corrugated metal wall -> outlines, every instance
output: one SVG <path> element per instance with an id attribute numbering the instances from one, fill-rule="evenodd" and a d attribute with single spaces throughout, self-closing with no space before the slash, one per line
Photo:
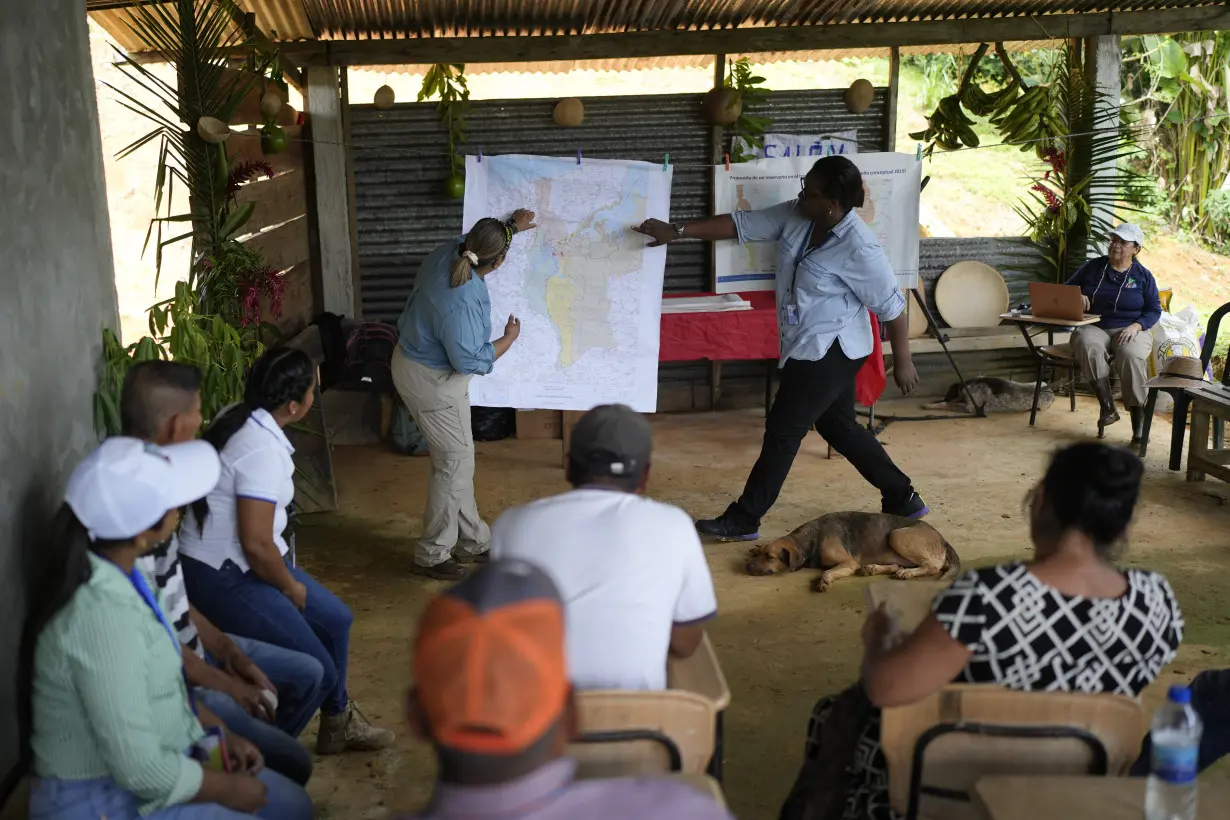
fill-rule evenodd
<path id="1" fill-rule="evenodd" d="M 456 235 L 461 223 L 462 204 L 443 195 L 443 186 L 447 173 L 447 138 L 436 120 L 434 104 L 402 104 L 381 112 L 370 105 L 353 106 L 351 143 L 355 170 L 362 307 L 366 319 L 395 320 L 409 294 L 420 259 L 436 245 Z M 671 199 L 672 219 L 687 220 L 711 214 L 711 171 L 705 167 L 711 160 L 711 128 L 700 116 L 700 95 L 658 95 L 586 99 L 586 120 L 579 128 L 560 128 L 551 119 L 555 99 L 474 102 L 468 121 L 467 150 L 495 154 L 520 153 L 572 157 L 580 147 L 584 157 L 662 161 L 667 152 L 675 166 Z M 857 128 L 862 151 L 881 150 L 885 137 L 885 90 L 879 89 L 873 108 L 858 116 L 845 110 L 841 91 L 776 92 L 761 109 L 774 121 L 774 128 L 787 132 L 821 134 Z M 664 288 L 666 292 L 706 291 L 711 281 L 708 249 L 700 243 L 682 243 L 669 247 Z"/>
<path id="2" fill-rule="evenodd" d="M 395 321 L 410 291 L 419 262 L 435 245 L 456 235 L 462 219 L 462 202 L 446 198 L 442 190 L 447 173 L 447 138 L 431 104 L 400 104 L 382 112 L 369 105 L 352 106 L 351 145 L 354 159 L 362 305 L 365 318 Z M 469 152 L 481 147 L 485 154 L 524 153 L 572 157 L 579 146 L 586 157 L 661 161 L 667 152 L 676 166 L 671 198 L 673 219 L 686 220 L 711 214 L 712 190 L 710 160 L 712 128 L 700 117 L 700 95 L 655 95 L 587 99 L 585 124 L 572 130 L 555 126 L 551 118 L 555 100 L 483 101 L 472 104 L 467 135 Z M 873 107 L 861 115 L 848 113 L 839 90 L 772 93 L 760 111 L 773 120 L 773 130 L 788 133 L 828 134 L 857 128 L 861 151 L 882 151 L 886 137 L 886 89 L 878 89 Z M 929 305 L 934 312 L 934 282 L 947 266 L 962 259 L 980 259 L 1002 271 L 1008 283 L 1013 305 L 1026 299 L 1026 284 L 1040 258 L 1023 239 L 923 239 L 920 268 Z M 707 290 L 711 281 L 709 251 L 703 244 L 686 242 L 669 246 L 664 287 L 668 293 Z M 1024 350 L 958 354 L 968 375 L 1022 376 L 1029 364 Z M 709 369 L 705 363 L 670 363 L 659 368 L 662 387 L 709 382 Z M 761 362 L 725 364 L 723 382 L 733 389 L 743 382 L 754 391 L 765 373 Z M 924 372 L 949 368 L 944 357 L 922 356 L 918 364 Z"/>
<path id="3" fill-rule="evenodd" d="M 935 282 L 949 266 L 960 260 L 979 260 L 995 268 L 1003 275 L 1008 286 L 1011 307 L 1028 301 L 1028 282 L 1037 280 L 1043 261 L 1038 249 L 1024 238 L 928 238 L 920 241 L 920 277 L 924 284 L 929 308 L 935 313 L 934 290 Z"/>

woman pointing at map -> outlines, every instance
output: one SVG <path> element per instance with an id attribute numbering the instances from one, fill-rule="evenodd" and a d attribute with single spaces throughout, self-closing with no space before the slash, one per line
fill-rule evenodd
<path id="1" fill-rule="evenodd" d="M 856 375 L 874 347 L 868 310 L 886 323 L 893 353 L 895 380 L 904 394 L 910 392 L 919 380 L 909 352 L 905 302 L 883 249 L 855 211 L 864 205 L 864 187 L 859 169 L 845 156 L 828 156 L 817 161 L 804 180 L 799 198 L 766 209 L 715 216 L 675 226 L 652 219 L 633 229 L 654 239 L 652 247 L 685 238 L 747 242 L 777 240 L 776 298 L 780 336 L 780 385 L 766 421 L 761 453 L 748 478 L 742 494 L 720 517 L 696 522 L 700 533 L 718 540 L 757 540 L 760 521 L 777 499 L 803 438 L 812 427 L 881 492 L 883 512 L 916 518 L 930 512 L 907 476 L 896 466 L 873 435 L 857 422 L 854 409 Z"/>
<path id="2" fill-rule="evenodd" d="M 492 343 L 491 304 L 485 278 L 504 263 L 514 234 L 535 227 L 533 211 L 518 210 L 505 222 L 490 217 L 477 221 L 467 235 L 441 244 L 424 259 L 417 272 L 414 288 L 398 321 L 399 343 L 392 360 L 392 374 L 396 389 L 428 441 L 432 466 L 421 535 L 415 550 L 413 572 L 442 580 L 459 579 L 467 573 L 462 564 L 485 560 L 490 544 L 490 530 L 477 511 L 473 482 L 475 467 L 468 387 L 472 376 L 490 374 L 496 360 L 505 354 L 520 335 L 520 321 L 509 315 L 503 335 Z"/>

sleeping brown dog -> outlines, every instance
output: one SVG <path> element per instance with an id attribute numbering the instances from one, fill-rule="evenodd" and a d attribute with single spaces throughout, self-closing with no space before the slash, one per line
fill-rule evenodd
<path id="1" fill-rule="evenodd" d="M 928 577 L 950 578 L 960 570 L 960 560 L 954 549 L 933 527 L 921 521 L 882 513 L 852 512 L 829 513 L 801 526 L 786 536 L 752 548 L 745 570 L 752 575 L 770 575 L 792 572 L 804 568 L 822 569 L 822 574 L 812 582 L 813 591 L 825 592 L 833 581 L 852 575 L 868 576 L 889 575 L 900 580 Z"/>

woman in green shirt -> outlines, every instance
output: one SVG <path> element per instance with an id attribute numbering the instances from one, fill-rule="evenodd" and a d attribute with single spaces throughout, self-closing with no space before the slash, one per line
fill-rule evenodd
<path id="1" fill-rule="evenodd" d="M 260 754 L 249 742 L 225 732 L 218 720 L 191 701 L 184 679 L 179 642 L 148 580 L 134 562 L 171 536 L 179 522 L 179 509 L 205 495 L 217 482 L 221 465 L 211 445 L 198 441 L 161 448 L 130 438 L 111 438 L 86 457 L 71 475 L 41 576 L 29 627 L 35 639 L 31 687 L 33 786 L 29 816 L 35 820 L 135 820 L 140 817 L 162 820 L 232 820 L 254 814 L 270 820 L 311 820 L 312 803 L 300 786 L 264 769 Z M 208 763 L 207 749 L 221 737 L 227 752 Z"/>

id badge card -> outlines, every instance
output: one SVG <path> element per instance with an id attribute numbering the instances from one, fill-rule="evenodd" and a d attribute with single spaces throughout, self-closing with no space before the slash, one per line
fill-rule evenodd
<path id="1" fill-rule="evenodd" d="M 192 744 L 189 750 L 189 756 L 198 762 L 207 770 L 223 772 L 230 772 L 230 763 L 223 734 L 220 728 L 214 727 L 207 730 L 204 737 Z"/>
<path id="2" fill-rule="evenodd" d="M 796 326 L 799 322 L 798 308 L 796 304 L 788 303 L 785 307 L 785 313 L 786 323 L 791 326 Z"/>

